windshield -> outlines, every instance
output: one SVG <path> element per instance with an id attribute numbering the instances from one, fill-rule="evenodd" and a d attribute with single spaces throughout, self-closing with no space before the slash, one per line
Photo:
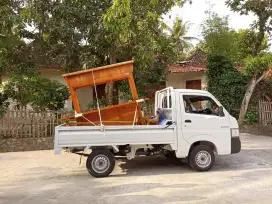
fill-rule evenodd
<path id="1" fill-rule="evenodd" d="M 218 115 L 219 107 L 214 100 L 207 96 L 191 95 L 184 95 L 183 97 L 183 101 L 185 109 L 185 112 L 189 113 L 206 114 L 214 115 Z"/>

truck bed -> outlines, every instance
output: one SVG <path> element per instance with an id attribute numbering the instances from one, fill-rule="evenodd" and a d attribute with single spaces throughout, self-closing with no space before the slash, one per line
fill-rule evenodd
<path id="1" fill-rule="evenodd" d="M 75 147 L 98 146 L 102 146 L 123 145 L 130 144 L 134 145 L 139 144 L 170 144 L 173 149 L 177 149 L 177 145 L 176 126 L 172 125 L 168 127 L 157 125 L 137 125 L 133 126 L 104 126 L 104 130 L 99 126 L 57 126 L 55 129 L 55 137 L 54 148 L 55 154 L 59 154 L 63 148 Z"/>

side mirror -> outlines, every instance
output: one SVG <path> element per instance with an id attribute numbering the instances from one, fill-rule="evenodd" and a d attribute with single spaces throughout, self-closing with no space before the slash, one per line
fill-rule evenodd
<path id="1" fill-rule="evenodd" d="M 220 117 L 224 117 L 225 116 L 224 113 L 222 105 L 221 107 L 220 105 L 218 114 Z"/>

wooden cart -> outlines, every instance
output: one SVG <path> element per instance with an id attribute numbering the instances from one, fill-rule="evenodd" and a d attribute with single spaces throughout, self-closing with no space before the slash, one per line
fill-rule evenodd
<path id="1" fill-rule="evenodd" d="M 70 90 L 72 102 L 75 110 L 77 114 L 68 118 L 69 119 L 76 118 L 76 122 L 70 123 L 70 125 L 99 125 L 102 120 L 103 125 L 127 125 L 135 123 L 140 124 L 142 120 L 142 114 L 137 92 L 133 75 L 133 61 L 124 62 L 101 67 L 86 70 L 65 74 L 63 76 Z M 98 85 L 121 80 L 128 80 L 130 88 L 132 95 L 132 101 L 125 103 L 111 106 L 82 113 L 77 94 L 76 95 L 76 90 L 80 88 L 89 87 L 93 87 Z M 101 115 L 101 121 L 99 120 Z"/>

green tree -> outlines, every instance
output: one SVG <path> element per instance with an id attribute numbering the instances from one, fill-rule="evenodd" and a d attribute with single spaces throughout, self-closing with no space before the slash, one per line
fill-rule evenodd
<path id="1" fill-rule="evenodd" d="M 0 2 L 0 84 L 2 83 L 2 79 L 1 78 L 2 72 L 6 71 L 7 66 L 4 65 L 7 64 L 6 60 L 6 56 L 11 50 L 11 49 L 15 50 L 15 46 L 22 43 L 20 39 L 19 34 L 21 32 L 23 25 L 23 23 L 20 18 L 18 14 L 18 5 L 21 3 L 18 1 L 8 0 L 4 0 Z"/>
<path id="2" fill-rule="evenodd" d="M 111 5 L 109 1 L 83 0 L 79 1 L 63 0 L 65 1 L 37 0 L 28 0 L 26 6 L 21 11 L 21 15 L 30 27 L 31 26 L 34 28 L 32 32 L 25 33 L 25 36 L 32 40 L 33 47 L 36 57 L 36 61 L 38 65 L 47 66 L 53 64 L 57 64 L 61 66 L 65 72 L 80 70 L 83 64 L 87 61 L 90 66 L 94 66 L 104 64 L 103 48 L 104 34 L 104 28 L 101 24 L 101 17 Z"/>
<path id="3" fill-rule="evenodd" d="M 236 42 L 238 52 L 236 54 L 237 58 L 236 59 L 237 62 L 241 62 L 241 61 L 249 56 L 253 56 L 254 54 L 254 47 L 252 46 L 254 43 L 256 38 L 257 32 L 253 30 L 249 29 L 239 29 L 234 40 L 235 44 Z M 268 37 L 266 34 L 262 42 L 261 51 L 265 51 L 269 46 L 268 41 Z"/>
<path id="4" fill-rule="evenodd" d="M 174 50 L 170 50 L 165 46 L 168 42 L 171 49 L 174 46 L 163 31 L 165 27 L 161 20 L 161 16 L 169 11 L 173 6 L 179 4 L 181 7 L 183 1 L 170 0 L 156 1 L 147 1 L 115 0 L 109 10 L 103 15 L 103 22 L 109 33 L 108 37 L 111 46 L 108 52 L 108 55 L 112 62 L 118 59 L 126 60 L 130 59 L 134 59 L 135 70 L 134 71 L 137 87 L 144 92 L 146 86 L 150 85 L 150 83 L 158 83 L 159 81 L 164 79 L 166 66 L 175 56 Z M 112 90 L 110 94 L 112 96 Z"/>
<path id="5" fill-rule="evenodd" d="M 245 90 L 247 83 L 247 78 L 243 74 L 239 72 L 235 69 L 233 65 L 226 57 L 219 55 L 210 55 L 208 58 L 207 70 L 208 90 L 216 96 L 224 106 L 227 110 L 236 115 L 235 110 L 238 109 L 242 101 Z"/>
<path id="6" fill-rule="evenodd" d="M 14 75 L 29 74 L 33 73 L 34 67 L 35 69 L 35 64 L 33 59 L 33 55 L 36 54 L 32 52 L 32 49 L 30 45 L 22 41 L 21 40 L 18 44 L 11 47 L 1 53 L 2 63 L 3 71 L 4 71 L 10 75 Z"/>
<path id="7" fill-rule="evenodd" d="M 253 92 L 257 84 L 265 78 L 267 72 L 271 67 L 270 54 L 261 54 L 263 42 L 265 38 L 265 33 L 269 34 L 272 29 L 272 4 L 270 0 L 229 0 L 225 2 L 233 11 L 238 12 L 242 15 L 246 15 L 250 12 L 256 15 L 257 19 L 253 24 L 252 27 L 253 30 L 256 30 L 256 35 L 253 36 L 252 51 L 252 57 L 250 57 L 246 60 L 245 65 L 247 72 L 251 74 L 251 79 L 248 85 L 241 105 L 239 117 L 239 121 L 242 122 L 246 119 L 245 118 L 250 100 Z"/>
<path id="8" fill-rule="evenodd" d="M 236 31 L 235 31 L 229 27 L 229 21 L 227 16 L 220 17 L 219 15 L 215 13 L 210 11 L 207 18 L 203 23 L 201 27 L 202 27 L 202 35 L 204 39 L 201 43 L 201 48 L 210 54 L 218 54 L 224 56 L 233 62 L 237 60 L 238 47 L 236 41 L 237 35 Z"/>
<path id="9" fill-rule="evenodd" d="M 172 28 L 168 27 L 167 26 L 167 31 L 170 32 L 170 35 L 172 42 L 173 40 L 174 52 L 179 54 L 178 59 L 175 61 L 179 61 L 184 60 L 186 54 L 193 46 L 191 42 L 192 40 L 196 40 L 198 38 L 187 36 L 189 28 L 189 22 L 183 22 L 183 20 L 182 19 L 177 17 L 175 20 Z"/>
<path id="10" fill-rule="evenodd" d="M 224 56 L 230 60 L 235 64 L 241 65 L 243 60 L 247 57 L 253 54 L 255 50 L 253 46 L 258 32 L 250 29 L 241 29 L 236 31 L 229 26 L 229 21 L 227 16 L 222 17 L 215 13 L 209 10 L 207 18 L 202 25 L 202 35 L 204 39 L 200 44 L 200 47 L 208 53 L 211 54 L 218 54 Z M 261 51 L 268 49 L 268 37 L 266 34 L 263 40 L 261 47 Z"/>

